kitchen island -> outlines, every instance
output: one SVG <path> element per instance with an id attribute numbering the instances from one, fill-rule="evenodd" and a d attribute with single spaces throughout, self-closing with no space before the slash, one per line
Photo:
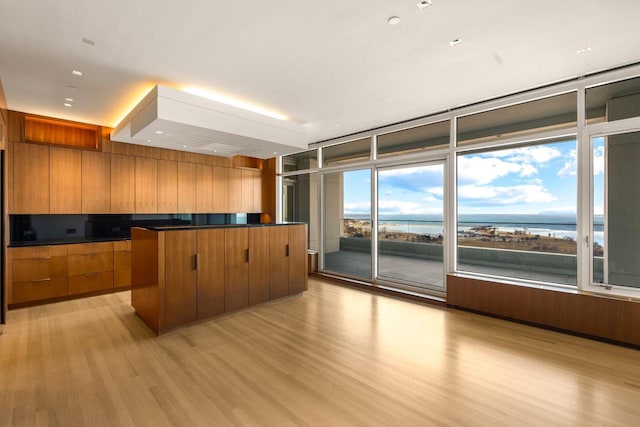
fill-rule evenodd
<path id="1" fill-rule="evenodd" d="M 281 224 L 180 226 L 131 228 L 132 272 L 131 302 L 138 316 L 158 335 L 181 326 L 222 314 L 236 311 L 254 305 L 300 293 L 307 289 L 307 224 Z"/>

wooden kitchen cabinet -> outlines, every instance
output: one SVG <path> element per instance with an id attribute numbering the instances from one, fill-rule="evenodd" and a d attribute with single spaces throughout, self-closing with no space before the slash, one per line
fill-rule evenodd
<path id="1" fill-rule="evenodd" d="M 111 156 L 109 153 L 81 150 L 82 163 L 81 194 L 82 213 L 111 213 Z"/>
<path id="2" fill-rule="evenodd" d="M 41 145 L 22 143 L 12 143 L 13 161 L 13 184 L 11 214 L 48 214 L 50 203 L 50 180 L 49 147 Z"/>
<path id="3" fill-rule="evenodd" d="M 243 188 L 242 183 L 242 172 L 240 169 L 230 168 L 228 170 L 228 212 L 235 213 L 239 212 L 243 212 L 243 199 L 242 192 Z"/>
<path id="4" fill-rule="evenodd" d="M 252 178 L 253 180 L 253 209 L 249 212 L 256 213 L 260 213 L 264 211 L 263 207 L 262 192 L 262 185 L 263 175 L 262 171 L 258 170 L 254 170 Z"/>
<path id="5" fill-rule="evenodd" d="M 168 160 L 158 160 L 158 182 L 157 180 L 158 213 L 169 213 L 173 214 L 178 212 L 178 187 L 177 162 Z"/>
<path id="6" fill-rule="evenodd" d="M 288 233 L 288 245 L 289 271 L 288 275 L 289 279 L 289 295 L 300 293 L 308 289 L 307 252 L 307 224 L 287 225 Z"/>
<path id="7" fill-rule="evenodd" d="M 213 186 L 212 190 L 213 194 L 213 203 L 212 212 L 221 213 L 230 212 L 229 205 L 229 184 L 228 167 L 213 166 Z"/>
<path id="8" fill-rule="evenodd" d="M 177 162 L 177 185 L 178 213 L 193 213 L 196 209 L 196 194 L 195 190 L 196 176 L 195 163 Z"/>
<path id="9" fill-rule="evenodd" d="M 242 204 L 240 212 L 253 212 L 254 206 L 254 171 L 249 169 L 241 169 L 241 190 Z"/>
<path id="10" fill-rule="evenodd" d="M 269 228 L 270 234 L 269 240 L 270 242 L 270 257 L 269 259 L 270 265 L 269 269 L 270 273 L 270 290 L 271 298 L 280 298 L 289 295 L 289 266 L 288 247 L 289 235 L 287 226 L 275 226 Z"/>
<path id="11" fill-rule="evenodd" d="M 253 305 L 265 302 L 270 299 L 270 228 L 278 228 L 276 227 L 253 227 L 248 229 L 249 245 L 249 292 L 248 301 L 249 305 Z"/>
<path id="12" fill-rule="evenodd" d="M 116 154 L 111 154 L 111 186 L 110 190 L 111 210 L 112 213 L 118 213 L 129 214 L 135 212 L 135 157 Z"/>
<path id="13" fill-rule="evenodd" d="M 158 213 L 157 197 L 158 185 L 158 160 L 153 158 L 135 157 L 135 213 Z"/>
<path id="14" fill-rule="evenodd" d="M 67 245 L 48 246 L 17 248 L 9 248 L 7 252 L 10 283 L 7 284 L 11 288 L 10 297 L 8 303 L 13 304 L 31 302 L 59 297 L 67 294 Z"/>
<path id="15" fill-rule="evenodd" d="M 114 263 L 114 288 L 131 287 L 131 240 L 124 240 L 122 241 L 117 241 L 113 242 L 114 246 L 113 265 Z"/>
<path id="16" fill-rule="evenodd" d="M 81 211 L 81 169 L 82 159 L 81 150 L 55 147 L 50 147 L 49 151 L 50 159 L 50 178 L 49 182 L 50 192 L 50 214 L 73 214 Z"/>
<path id="17" fill-rule="evenodd" d="M 225 312 L 237 310 L 248 306 L 249 276 L 249 261 L 248 230 L 244 227 L 239 228 L 227 228 L 225 231 Z"/>
<path id="18" fill-rule="evenodd" d="M 225 229 L 204 229 L 202 230 L 197 230 L 197 251 L 199 260 L 197 274 L 197 318 L 201 319 L 224 313 L 225 309 Z"/>
<path id="19" fill-rule="evenodd" d="M 200 213 L 213 213 L 213 171 L 211 165 L 201 164 L 195 164 L 195 190 L 196 208 L 195 212 Z"/>
<path id="20" fill-rule="evenodd" d="M 197 319 L 196 290 L 197 271 L 196 269 L 197 235 L 195 230 L 166 231 L 165 236 L 165 327 L 170 329 L 183 324 L 192 322 Z"/>
<path id="21" fill-rule="evenodd" d="M 68 292 L 72 295 L 111 289 L 113 288 L 113 257 L 114 249 L 113 242 L 103 242 L 99 243 L 89 243 L 68 245 Z"/>

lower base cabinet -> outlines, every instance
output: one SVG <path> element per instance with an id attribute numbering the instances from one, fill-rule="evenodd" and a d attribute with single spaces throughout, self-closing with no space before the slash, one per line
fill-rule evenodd
<path id="1" fill-rule="evenodd" d="M 290 225 L 268 225 L 241 227 L 170 229 L 132 228 L 132 304 L 137 314 L 155 333 L 159 334 L 194 321 L 243 309 L 249 306 L 301 292 L 307 288 L 306 232 L 308 227 L 304 224 Z M 275 234 L 282 235 L 276 246 L 273 242 Z M 279 268 L 274 271 L 274 259 Z"/>
<path id="2" fill-rule="evenodd" d="M 10 305 L 18 304 L 46 302 L 50 300 L 79 295 L 107 291 L 117 288 L 121 289 L 130 286 L 131 280 L 130 241 L 86 243 L 21 247 L 9 247 L 7 253 L 7 300 Z"/>

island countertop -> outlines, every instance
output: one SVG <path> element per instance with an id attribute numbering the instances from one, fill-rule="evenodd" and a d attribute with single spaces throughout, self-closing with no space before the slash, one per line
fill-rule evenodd
<path id="1" fill-rule="evenodd" d="M 265 227 L 279 226 L 302 225 L 307 223 L 295 222 L 282 222 L 278 223 L 271 223 L 249 224 L 217 224 L 195 225 L 179 225 L 138 227 L 154 231 L 163 231 L 186 230 L 214 229 L 223 228 L 242 228 Z"/>

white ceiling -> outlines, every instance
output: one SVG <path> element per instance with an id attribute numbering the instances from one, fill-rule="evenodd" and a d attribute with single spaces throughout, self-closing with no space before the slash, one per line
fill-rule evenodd
<path id="1" fill-rule="evenodd" d="M 315 142 L 590 73 L 640 61 L 640 0 L 549 0 L 527 1 L 499 0 L 433 0 L 433 5 L 421 12 L 417 0 L 319 1 L 297 0 L 192 0 L 180 2 L 172 0 L 0 0 L 0 76 L 10 109 L 114 127 L 129 110 L 155 83 L 172 87 L 195 86 L 246 101 L 287 115 L 290 121 L 308 127 L 310 142 Z M 402 19 L 397 26 L 386 24 L 391 15 Z M 65 96 L 74 99 L 72 108 L 62 106 Z M 590 46 L 591 52 L 577 56 L 577 50 Z M 459 37 L 463 42 L 453 48 L 448 42 Z M 83 71 L 81 78 L 70 74 L 73 69 Z M 95 42 L 93 46 L 82 42 L 83 37 Z"/>

